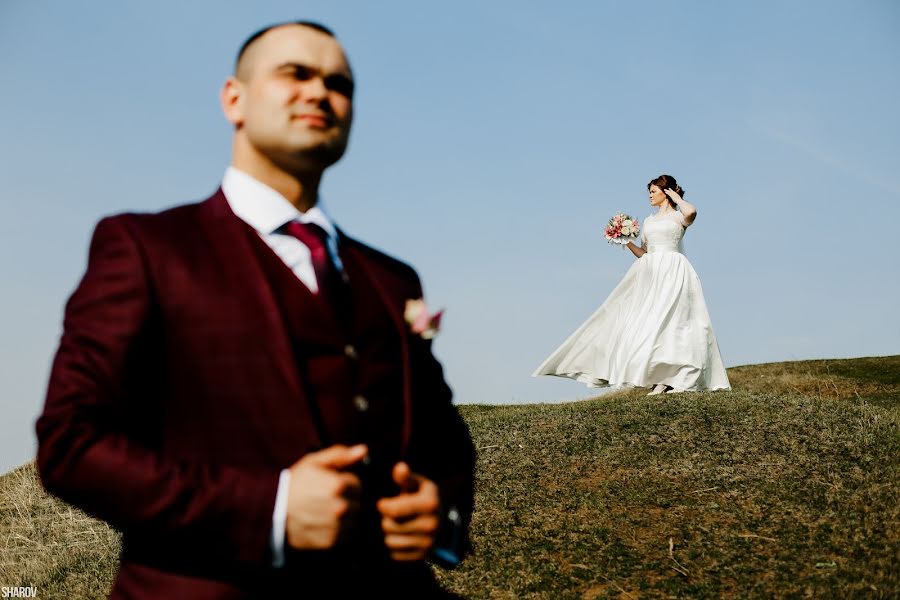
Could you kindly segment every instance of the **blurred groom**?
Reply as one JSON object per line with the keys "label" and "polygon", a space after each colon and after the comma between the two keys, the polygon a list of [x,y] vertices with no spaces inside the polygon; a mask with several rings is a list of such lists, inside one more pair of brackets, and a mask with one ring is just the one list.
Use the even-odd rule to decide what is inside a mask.
{"label": "blurred groom", "polygon": [[474,448],[429,345],[432,331],[422,325],[421,284],[412,268],[345,235],[323,209],[318,193],[323,172],[344,154],[352,122],[354,79],[344,50],[331,31],[316,23],[296,21],[267,28],[248,38],[220,95],[225,116],[234,125],[233,158],[219,189],[211,198],[153,214],[123,214],[101,219],[93,235],[86,273],[66,306],[63,333],[52,369],[44,411],[37,423],[39,472],[48,491],[113,525],[123,533],[121,560],[111,597],[180,599],[297,598],[449,598],[438,586],[425,559],[455,565],[466,551],[466,530],[473,507]]}

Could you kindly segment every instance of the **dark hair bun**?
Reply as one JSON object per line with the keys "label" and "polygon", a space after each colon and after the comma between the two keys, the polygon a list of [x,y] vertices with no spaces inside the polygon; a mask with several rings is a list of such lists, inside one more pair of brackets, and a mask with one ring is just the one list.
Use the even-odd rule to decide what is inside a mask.
{"label": "dark hair bun", "polygon": [[651,186],[655,185],[664,191],[670,189],[677,193],[679,196],[684,197],[685,193],[683,189],[671,175],[664,174],[650,181],[647,185],[648,191]]}

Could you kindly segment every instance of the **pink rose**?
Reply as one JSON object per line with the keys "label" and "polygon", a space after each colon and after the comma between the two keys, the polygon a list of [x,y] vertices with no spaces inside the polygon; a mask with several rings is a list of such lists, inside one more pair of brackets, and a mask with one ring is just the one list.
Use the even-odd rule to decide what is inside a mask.
{"label": "pink rose", "polygon": [[440,328],[440,323],[444,310],[442,309],[433,314],[429,314],[427,306],[422,298],[414,300],[412,299],[407,300],[404,313],[404,318],[409,325],[412,332],[427,340],[433,339],[437,334]]}

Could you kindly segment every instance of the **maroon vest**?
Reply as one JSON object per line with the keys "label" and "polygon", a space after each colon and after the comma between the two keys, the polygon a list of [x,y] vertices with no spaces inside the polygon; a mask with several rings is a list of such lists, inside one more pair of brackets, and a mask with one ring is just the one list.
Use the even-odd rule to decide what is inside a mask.
{"label": "maroon vest", "polygon": [[354,257],[353,253],[342,253],[341,257],[347,281],[342,308],[327,306],[307,288],[259,236],[248,227],[248,234],[283,316],[299,374],[309,401],[311,415],[323,445],[365,443],[369,446],[370,463],[358,469],[365,486],[376,498],[394,492],[390,477],[390,469],[400,458],[404,412],[401,343],[396,326],[364,267]]}

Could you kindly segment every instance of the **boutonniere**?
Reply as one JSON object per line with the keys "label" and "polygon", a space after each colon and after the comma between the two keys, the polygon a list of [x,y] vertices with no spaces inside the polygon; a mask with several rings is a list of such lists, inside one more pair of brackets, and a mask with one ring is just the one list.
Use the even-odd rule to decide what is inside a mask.
{"label": "boutonniere", "polygon": [[404,317],[412,332],[427,340],[433,339],[439,331],[441,318],[443,314],[444,310],[442,309],[433,314],[429,313],[425,300],[421,299],[408,299],[405,306]]}

